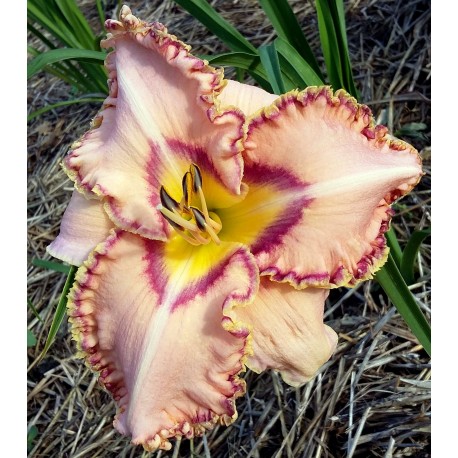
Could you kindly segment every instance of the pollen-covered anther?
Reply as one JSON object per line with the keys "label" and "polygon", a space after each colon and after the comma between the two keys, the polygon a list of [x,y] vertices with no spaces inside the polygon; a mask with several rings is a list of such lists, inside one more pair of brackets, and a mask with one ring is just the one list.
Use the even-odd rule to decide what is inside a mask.
{"label": "pollen-covered anther", "polygon": [[[203,181],[201,172],[199,168],[196,164],[191,164],[189,171],[185,173],[182,179],[182,187],[183,195],[179,203],[161,186],[160,193],[161,204],[157,207],[164,217],[180,236],[193,245],[209,244],[212,240],[218,246],[221,242],[217,235],[220,231],[222,227],[221,221],[217,215],[213,212],[209,212],[202,187]],[[196,195],[200,203],[200,208],[190,205]]]}

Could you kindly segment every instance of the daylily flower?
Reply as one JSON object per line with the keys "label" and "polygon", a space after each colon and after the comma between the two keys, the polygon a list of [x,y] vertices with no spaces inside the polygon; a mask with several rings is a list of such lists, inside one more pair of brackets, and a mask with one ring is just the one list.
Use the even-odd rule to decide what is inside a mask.
{"label": "daylily flower", "polygon": [[172,35],[160,23],[146,23],[134,17],[126,6],[122,8],[119,21],[110,20],[105,24],[110,33],[101,46],[115,49],[105,60],[109,75],[109,95],[87,133],[74,144],[63,165],[76,187],[61,226],[60,234],[47,250],[54,256],[80,267],[69,296],[68,309],[73,335],[87,364],[99,374],[100,383],[113,395],[118,407],[114,427],[148,450],[171,449],[170,437],[199,435],[217,423],[230,424],[236,417],[235,399],[246,391],[240,375],[247,366],[257,372],[270,368],[279,371],[286,382],[296,387],[310,379],[334,351],[338,335],[323,323],[323,307],[330,288],[354,285],[369,278],[385,262],[388,250],[384,236],[392,214],[389,204],[411,190],[422,174],[419,156],[412,146],[388,136],[385,127],[375,126],[370,110],[341,90],[334,93],[327,87],[293,91],[278,97],[254,87],[225,80],[222,73],[189,53],[190,48]]}

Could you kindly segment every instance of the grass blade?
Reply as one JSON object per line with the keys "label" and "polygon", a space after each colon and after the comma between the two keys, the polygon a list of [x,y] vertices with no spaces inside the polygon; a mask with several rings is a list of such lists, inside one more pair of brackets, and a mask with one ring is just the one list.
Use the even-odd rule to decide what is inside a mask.
{"label": "grass blade", "polygon": [[257,53],[256,48],[246,39],[230,24],[220,16],[206,0],[176,0],[174,1],[188,11],[192,16],[198,20],[217,36],[233,51],[253,53]]}
{"label": "grass blade", "polygon": [[33,347],[36,345],[37,341],[35,336],[31,330],[27,329],[27,347]]}
{"label": "grass blade", "polygon": [[283,74],[286,74],[293,83],[295,88],[303,89],[308,86],[319,86],[324,84],[322,79],[302,56],[286,41],[279,37],[275,40],[275,44],[279,57]]}
{"label": "grass blade", "polygon": [[280,95],[285,92],[285,86],[283,81],[282,74],[277,53],[275,46],[272,42],[271,44],[265,45],[259,47],[259,53],[262,65],[263,65],[267,73],[269,81],[275,94]]}
{"label": "grass blade", "polygon": [[[49,39],[45,37],[45,35],[40,32],[34,25],[29,22],[28,21],[27,28],[28,30],[47,46],[51,49],[55,49],[56,47]],[[37,55],[41,53],[37,51]]]}
{"label": "grass blade", "polygon": [[200,56],[207,60],[211,64],[217,66],[241,68],[239,69],[247,70],[256,80],[260,84],[262,88],[270,92],[273,90],[269,82],[268,76],[261,62],[259,55],[250,53],[240,52],[232,52],[213,56]]}
{"label": "grass blade", "polygon": [[390,254],[392,255],[397,267],[400,269],[402,257],[403,255],[401,247],[394,232],[393,227],[390,227],[390,228],[385,234],[387,241],[387,243],[390,249]]}
{"label": "grass blade", "polygon": [[37,258],[33,258],[32,261],[32,265],[50,270],[67,274],[70,272],[70,266],[57,262],[53,261],[39,259]]}
{"label": "grass blade", "polygon": [[27,80],[48,65],[70,59],[85,61],[93,61],[99,64],[103,64],[107,53],[100,51],[96,51],[84,49],[66,48],[59,49],[53,49],[42,53],[27,63]]}
{"label": "grass blade", "polygon": [[431,356],[431,327],[420,309],[397,267],[393,258],[390,254],[387,262],[383,268],[377,272],[375,278],[380,284],[407,324],[427,353]]}
{"label": "grass blade", "polygon": [[96,0],[96,5],[102,30],[104,30],[105,24],[105,14],[102,5],[101,0]]}
{"label": "grass blade", "polygon": [[29,299],[27,299],[27,303],[35,317],[41,322],[43,323],[43,321],[37,310],[33,304]]}
{"label": "grass blade", "polygon": [[54,0],[61,13],[65,18],[65,19],[68,24],[67,30],[73,35],[78,38],[83,48],[88,49],[95,49],[95,36],[83,14],[74,1],[64,0]]}
{"label": "grass blade", "polygon": [[431,228],[423,230],[415,231],[410,238],[404,250],[400,266],[401,273],[407,284],[412,284],[415,282],[414,269],[415,260],[419,249],[424,239],[431,235]]}
{"label": "grass blade", "polygon": [[58,304],[50,329],[44,348],[38,359],[42,360],[51,346],[60,327],[66,313],[67,297],[69,291],[73,284],[75,276],[77,269],[75,266],[71,266]]}
{"label": "grass blade", "polygon": [[33,442],[37,436],[38,434],[38,428],[34,425],[33,425],[28,429],[27,434],[27,451],[29,452],[32,448]]}
{"label": "grass blade", "polygon": [[42,114],[46,112],[60,107],[65,106],[82,103],[90,103],[94,102],[101,103],[106,99],[99,97],[86,98],[82,98],[69,100],[60,102],[53,104],[48,105],[40,109],[33,112],[27,117],[27,122]]}
{"label": "grass blade", "polygon": [[259,0],[259,2],[269,18],[279,37],[286,41],[288,44],[294,48],[320,78],[324,79],[312,50],[302,30],[292,9],[287,0]]}
{"label": "grass blade", "polygon": [[81,47],[79,41],[75,37],[65,33],[66,27],[62,22],[55,14],[47,15],[46,2],[44,5],[40,5],[36,0],[28,0],[27,5],[27,16],[31,21],[39,24],[53,36],[66,46],[76,48]]}
{"label": "grass blade", "polygon": [[316,4],[320,37],[321,44],[328,74],[328,78],[334,89],[343,88],[358,99],[358,94],[353,80],[348,48],[344,15],[343,4],[342,0],[316,0]]}

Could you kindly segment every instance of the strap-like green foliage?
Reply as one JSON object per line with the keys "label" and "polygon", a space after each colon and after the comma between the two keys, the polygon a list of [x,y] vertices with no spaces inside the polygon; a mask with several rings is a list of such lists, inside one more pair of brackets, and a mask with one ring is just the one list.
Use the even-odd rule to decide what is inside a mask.
{"label": "strap-like green foliage", "polygon": [[415,300],[412,294],[408,288],[390,253],[387,263],[376,275],[376,278],[388,296],[428,354],[431,355],[431,330],[430,326]]}
{"label": "strap-like green foliage", "polygon": [[269,82],[266,70],[261,63],[260,57],[256,52],[256,54],[241,52],[232,52],[228,53],[212,56],[200,56],[206,59],[212,66],[233,67],[248,71],[264,90],[271,91],[271,86]]}
{"label": "strap-like green foliage", "polygon": [[285,93],[285,85],[282,76],[279,60],[276,49],[274,43],[268,45],[260,46],[259,51],[262,64],[266,70],[268,77],[274,93],[278,95]]}
{"label": "strap-like green foliage", "polygon": [[71,266],[57,307],[43,351],[40,355],[40,359],[44,358],[49,349],[52,344],[66,314],[67,296],[71,287],[72,287],[77,269],[75,266]]}
{"label": "strap-like green foliage", "polygon": [[68,275],[71,269],[71,267],[62,263],[53,261],[39,259],[37,258],[33,258],[32,261],[32,265],[54,271],[64,273]]}
{"label": "strap-like green foliage", "polygon": [[250,53],[257,53],[256,48],[239,32],[229,23],[220,16],[206,0],[175,0],[178,4],[188,11],[192,16],[198,20],[223,41],[232,51],[236,51]]}
{"label": "strap-like green foliage", "polygon": [[38,434],[38,428],[34,425],[33,425],[28,429],[27,434],[27,449],[29,452],[32,448],[33,442]]}
{"label": "strap-like green foliage", "polygon": [[80,62],[89,62],[94,61],[102,64],[106,56],[105,52],[83,49],[63,48],[46,51],[40,54],[32,60],[28,62],[27,69],[27,79],[33,76],[40,71],[46,66],[58,62],[70,59],[74,59]]}
{"label": "strap-like green foliage", "polygon": [[402,249],[398,241],[395,233],[392,226],[385,234],[387,241],[387,243],[390,248],[390,252],[397,267],[400,268],[402,259]]}
{"label": "strap-like green foliage", "polygon": [[[59,60],[59,53],[51,54],[52,58],[47,64],[39,67],[54,74],[73,86],[77,91],[94,93],[95,92],[107,93],[106,72],[102,64],[103,58],[96,58],[94,54],[89,57],[88,51],[98,52],[102,55],[98,40],[78,6],[75,0],[49,0],[45,2],[38,0],[28,0],[27,5],[28,30],[33,34],[50,50],[69,48],[85,52],[86,56],[76,56],[71,59],[80,58],[78,62],[69,61],[64,52]],[[49,58],[46,54],[34,49],[31,54],[36,55],[45,54],[43,61]],[[33,60],[33,65],[42,62]]]}
{"label": "strap-like green foliage", "polygon": [[31,330],[27,329],[27,347],[32,347],[36,345],[37,341],[35,336]]}
{"label": "strap-like green foliage", "polygon": [[355,97],[358,98],[358,94],[354,84],[348,49],[343,4],[343,0],[316,0],[316,4],[320,37],[321,45],[326,64],[329,81],[335,90],[341,88],[346,90]]}
{"label": "strap-like green foliage", "polygon": [[293,11],[287,0],[259,0],[259,2],[269,18],[279,37],[291,46],[291,48],[295,49],[303,59],[310,67],[320,80],[323,80],[323,76],[314,55]]}
{"label": "strap-like green foliage", "polygon": [[294,47],[289,43],[279,37],[275,41],[275,46],[278,53],[283,75],[287,75],[293,82],[294,88],[303,89],[309,86],[319,86],[324,84],[323,79],[315,71],[308,61],[304,59]]}
{"label": "strap-like green foliage", "polygon": [[33,112],[28,115],[27,120],[28,121],[46,112],[63,106],[67,106],[77,104],[92,103],[96,103],[101,104],[104,100],[104,98],[97,97],[81,96],[80,98],[68,100],[44,106],[40,109]]}
{"label": "strap-like green foliage", "polygon": [[29,299],[27,299],[27,303],[28,307],[32,310],[32,312],[37,319],[41,322],[43,322],[43,320],[39,314],[36,308],[33,304]]}
{"label": "strap-like green foliage", "polygon": [[401,273],[408,285],[413,284],[415,281],[414,269],[416,257],[422,243],[425,239],[431,235],[431,228],[429,228],[424,230],[416,231],[412,234],[403,252],[400,268]]}

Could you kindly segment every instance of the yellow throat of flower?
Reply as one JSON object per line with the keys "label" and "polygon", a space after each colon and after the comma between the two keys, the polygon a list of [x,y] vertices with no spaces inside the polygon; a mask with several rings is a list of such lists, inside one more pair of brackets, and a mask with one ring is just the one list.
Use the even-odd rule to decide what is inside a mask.
{"label": "yellow throat of flower", "polygon": [[[200,245],[207,244],[213,241],[218,245],[221,244],[217,234],[221,231],[222,226],[220,218],[213,212],[209,212],[207,206],[202,187],[202,175],[199,167],[195,164],[191,164],[189,171],[184,174],[182,181],[182,185],[183,195],[180,202],[174,200],[162,185],[160,189],[160,194],[161,204],[158,208],[164,217],[180,236],[193,245]],[[200,208],[191,205],[194,195],[197,195],[200,201]]]}

